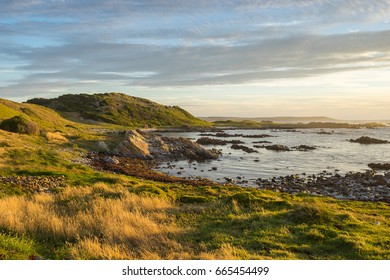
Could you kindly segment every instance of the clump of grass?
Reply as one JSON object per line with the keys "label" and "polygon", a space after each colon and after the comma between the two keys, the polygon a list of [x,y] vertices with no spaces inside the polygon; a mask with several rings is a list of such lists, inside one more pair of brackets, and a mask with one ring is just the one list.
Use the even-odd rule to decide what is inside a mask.
{"label": "clump of grass", "polygon": [[40,129],[38,125],[37,124],[26,117],[19,115],[20,116],[15,116],[9,119],[7,119],[3,120],[0,124],[0,129],[16,133],[32,135],[37,135],[40,133]]}
{"label": "clump of grass", "polygon": [[61,133],[57,132],[47,132],[45,135],[48,142],[55,143],[66,143],[68,142],[67,138],[62,135]]}
{"label": "clump of grass", "polygon": [[325,207],[321,207],[317,201],[313,201],[311,202],[306,202],[296,203],[293,209],[288,215],[289,220],[295,223],[305,223],[309,224],[322,223],[326,223],[331,222],[334,218],[331,212]]}

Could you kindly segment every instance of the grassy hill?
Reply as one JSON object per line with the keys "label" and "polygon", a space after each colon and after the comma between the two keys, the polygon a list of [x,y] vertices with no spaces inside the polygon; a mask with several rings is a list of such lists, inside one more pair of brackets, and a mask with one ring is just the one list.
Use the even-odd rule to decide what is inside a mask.
{"label": "grassy hill", "polygon": [[91,95],[85,94],[69,95],[65,95],[52,99],[48,99],[38,98],[27,101],[29,103],[41,105],[55,110],[59,112],[65,117],[75,120],[81,121],[90,120],[126,126],[137,127],[180,126],[184,125],[195,126],[205,126],[210,125],[205,121],[198,119],[178,106],[165,106],[146,99],[130,96],[120,93],[106,93],[102,94],[95,94]]}

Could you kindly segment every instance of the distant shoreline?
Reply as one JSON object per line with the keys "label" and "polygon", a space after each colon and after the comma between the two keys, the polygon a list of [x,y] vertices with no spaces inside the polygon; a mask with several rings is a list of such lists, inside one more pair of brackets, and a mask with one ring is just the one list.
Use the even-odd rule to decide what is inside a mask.
{"label": "distant shoreline", "polygon": [[209,122],[222,121],[231,121],[240,122],[244,121],[265,122],[291,123],[301,123],[320,122],[343,123],[357,124],[358,123],[372,123],[374,122],[390,124],[390,120],[351,120],[337,119],[329,117],[322,116],[304,117],[277,116],[278,117],[240,117],[218,116],[211,116],[207,117],[199,116],[198,118]]}

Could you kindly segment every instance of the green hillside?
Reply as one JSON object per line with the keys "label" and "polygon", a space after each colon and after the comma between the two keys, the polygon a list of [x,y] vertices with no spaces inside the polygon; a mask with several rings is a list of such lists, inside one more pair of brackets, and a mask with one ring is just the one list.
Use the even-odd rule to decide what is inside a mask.
{"label": "green hillside", "polygon": [[67,120],[62,117],[56,112],[51,109],[34,104],[22,103],[18,103],[3,99],[0,98],[0,121],[11,118],[17,116],[22,116],[38,124],[42,128],[46,131],[52,131],[60,128],[62,129],[70,126],[75,124]]}
{"label": "green hillside", "polygon": [[55,110],[59,112],[65,117],[84,122],[90,120],[120,125],[135,127],[177,126],[187,125],[192,126],[203,126],[210,125],[206,122],[196,118],[186,111],[177,106],[165,106],[146,99],[129,96],[121,93],[105,93],[103,94],[95,94],[91,95],[85,94],[80,94],[74,95],[68,94],[52,99],[35,98],[26,102],[44,106]]}

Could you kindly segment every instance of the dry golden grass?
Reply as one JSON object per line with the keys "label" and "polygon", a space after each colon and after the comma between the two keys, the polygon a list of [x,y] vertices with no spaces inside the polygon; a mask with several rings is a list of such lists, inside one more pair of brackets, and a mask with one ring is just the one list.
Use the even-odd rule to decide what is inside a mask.
{"label": "dry golden grass", "polygon": [[168,212],[173,211],[175,206],[169,201],[159,198],[137,196],[128,192],[121,186],[111,187],[99,183],[90,188],[70,188],[58,195],[48,194],[36,194],[29,198],[25,197],[8,197],[0,200],[0,208],[2,212],[0,219],[0,228],[22,235],[26,234],[38,237],[43,240],[57,242],[61,240],[67,243],[71,258],[78,259],[153,259],[188,258],[190,254],[184,253],[179,243],[175,241],[174,235],[178,233],[178,229],[174,224],[172,217]]}
{"label": "dry golden grass", "polygon": [[68,141],[69,140],[58,132],[47,132],[45,135],[48,142],[53,143],[67,143]]}

